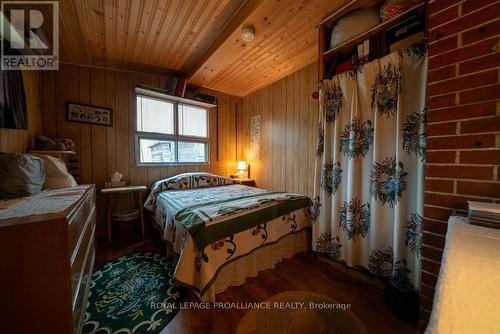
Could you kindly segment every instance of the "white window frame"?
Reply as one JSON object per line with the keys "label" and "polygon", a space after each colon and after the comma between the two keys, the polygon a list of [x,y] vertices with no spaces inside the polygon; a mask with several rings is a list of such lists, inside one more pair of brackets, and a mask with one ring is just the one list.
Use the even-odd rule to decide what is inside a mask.
{"label": "white window frame", "polygon": [[[210,108],[216,107],[214,105],[172,96],[143,88],[136,88],[134,97],[135,97],[135,145],[136,165],[146,167],[174,166],[187,165],[206,165],[210,163],[210,133],[209,129],[210,113]],[[174,134],[170,134],[147,132],[137,130],[137,118],[138,108],[137,101],[139,96],[173,103],[174,115]],[[207,137],[180,135],[178,120],[179,105],[186,105],[206,109]],[[175,142],[175,162],[140,162],[140,139],[166,140]],[[200,162],[179,162],[178,159],[179,142],[205,143],[206,161]]]}

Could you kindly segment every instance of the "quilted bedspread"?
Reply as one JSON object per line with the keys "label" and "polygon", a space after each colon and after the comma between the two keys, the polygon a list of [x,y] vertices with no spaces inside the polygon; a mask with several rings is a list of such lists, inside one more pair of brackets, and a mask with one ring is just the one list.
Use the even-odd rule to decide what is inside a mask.
{"label": "quilted bedspread", "polygon": [[170,242],[179,258],[174,276],[178,282],[193,289],[201,298],[210,285],[216,278],[219,271],[227,264],[259,248],[276,243],[282,238],[299,231],[310,225],[310,198],[290,193],[271,192],[267,190],[240,185],[228,185],[216,187],[165,191],[158,195],[155,212],[156,222],[163,232],[163,239]]}

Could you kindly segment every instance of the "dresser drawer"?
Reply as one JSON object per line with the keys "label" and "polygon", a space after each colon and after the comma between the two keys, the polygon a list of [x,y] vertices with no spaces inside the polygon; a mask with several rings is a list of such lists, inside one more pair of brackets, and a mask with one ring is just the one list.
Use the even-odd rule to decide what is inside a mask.
{"label": "dresser drawer", "polygon": [[69,218],[68,233],[69,252],[74,258],[74,252],[81,235],[85,226],[84,226],[92,212],[93,209],[95,209],[95,198],[94,192],[88,192],[75,210],[74,210]]}
{"label": "dresser drawer", "polygon": [[71,276],[72,298],[72,303],[73,307],[74,307],[81,283],[86,270],[85,266],[89,256],[94,252],[95,248],[95,210],[93,210],[87,221],[81,238],[77,244],[75,251],[75,255],[71,263]]}
{"label": "dresser drawer", "polygon": [[82,278],[79,283],[78,294],[77,294],[73,308],[73,326],[75,334],[80,334],[83,323],[83,320],[87,303],[88,295],[90,284],[92,277],[95,258],[95,248],[91,247],[90,253],[89,253],[85,262],[84,267]]}
{"label": "dresser drawer", "polygon": [[92,210],[95,206],[94,191],[90,191],[86,195],[79,204],[73,211],[68,218],[68,238],[69,254],[73,254],[73,252],[80,236],[82,234],[85,223]]}

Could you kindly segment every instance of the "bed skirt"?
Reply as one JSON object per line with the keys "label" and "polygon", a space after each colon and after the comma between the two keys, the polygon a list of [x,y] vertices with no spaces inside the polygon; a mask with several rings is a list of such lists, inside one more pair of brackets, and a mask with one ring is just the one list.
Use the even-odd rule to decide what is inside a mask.
{"label": "bed skirt", "polygon": [[[259,271],[274,268],[276,264],[285,259],[290,258],[299,253],[310,250],[311,233],[310,228],[305,228],[300,231],[285,236],[277,242],[256,249],[250,253],[224,266],[218,273],[216,277],[209,287],[204,292],[202,296],[196,290],[192,290],[195,295],[202,301],[216,301],[216,294],[221,293],[231,286],[238,286],[243,285],[247,277],[256,277]],[[172,254],[170,244],[166,248],[171,250],[167,252]]]}

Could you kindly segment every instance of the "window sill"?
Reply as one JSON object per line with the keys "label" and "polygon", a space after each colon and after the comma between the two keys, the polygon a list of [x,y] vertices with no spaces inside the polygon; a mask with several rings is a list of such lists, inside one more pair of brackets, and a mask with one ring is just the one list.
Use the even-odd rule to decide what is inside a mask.
{"label": "window sill", "polygon": [[206,166],[210,164],[209,162],[196,162],[188,163],[190,162],[187,162],[183,163],[142,163],[136,164],[136,167],[173,167],[192,166]]}

